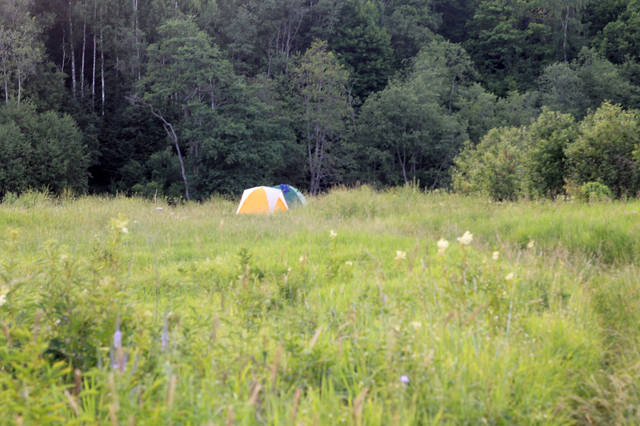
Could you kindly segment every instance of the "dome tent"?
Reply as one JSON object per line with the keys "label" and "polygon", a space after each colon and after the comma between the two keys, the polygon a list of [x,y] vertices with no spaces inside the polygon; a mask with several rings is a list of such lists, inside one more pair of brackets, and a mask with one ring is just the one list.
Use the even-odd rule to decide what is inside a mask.
{"label": "dome tent", "polygon": [[291,208],[304,205],[307,203],[306,197],[296,188],[287,184],[282,184],[272,187],[281,190],[287,202],[287,205]]}
{"label": "dome tent", "polygon": [[282,190],[264,186],[260,186],[244,190],[241,201],[235,214],[273,213],[277,211],[288,211],[288,206]]}

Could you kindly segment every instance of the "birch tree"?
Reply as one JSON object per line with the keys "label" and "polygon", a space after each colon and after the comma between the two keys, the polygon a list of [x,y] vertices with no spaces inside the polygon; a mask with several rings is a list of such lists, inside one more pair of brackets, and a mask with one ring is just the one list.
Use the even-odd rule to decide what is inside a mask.
{"label": "birch tree", "polygon": [[5,103],[14,95],[19,105],[20,103],[25,80],[35,73],[37,64],[42,60],[42,47],[39,39],[40,33],[35,18],[30,15],[29,8],[31,4],[30,0],[0,0],[0,71],[2,75]]}

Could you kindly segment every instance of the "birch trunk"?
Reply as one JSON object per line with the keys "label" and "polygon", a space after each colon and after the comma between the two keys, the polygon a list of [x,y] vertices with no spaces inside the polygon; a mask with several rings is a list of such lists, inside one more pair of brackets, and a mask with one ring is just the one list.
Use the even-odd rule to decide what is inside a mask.
{"label": "birch trunk", "polygon": [[8,82],[9,78],[7,70],[6,59],[7,58],[3,56],[2,60],[3,70],[4,89],[5,95],[5,103],[9,103],[9,95]]}
{"label": "birch trunk", "polygon": [[83,34],[82,47],[81,64],[81,68],[80,87],[81,99],[84,99],[84,85],[85,79],[84,75],[85,65],[86,38],[86,0],[83,3]]}
{"label": "birch trunk", "polygon": [[17,102],[18,106],[20,106],[21,96],[21,83],[22,77],[20,67],[18,67],[17,71],[18,83]]}
{"label": "birch trunk", "polygon": [[96,66],[96,31],[95,33],[96,17],[97,13],[96,12],[96,0],[94,0],[94,17],[93,40],[93,51],[92,74],[91,96],[92,108],[92,112],[95,108],[95,88]]}
{"label": "birch trunk", "polygon": [[103,27],[101,19],[100,36],[101,58],[101,115],[104,116],[105,110],[105,89],[104,68],[104,55],[103,32]]}
{"label": "birch trunk", "polygon": [[568,25],[569,19],[570,7],[568,4],[567,6],[565,18],[563,24],[563,53],[564,61],[566,64],[567,60],[567,41]]}
{"label": "birch trunk", "polygon": [[62,57],[61,68],[61,72],[64,73],[65,64],[66,60],[65,38],[65,34],[66,32],[63,28],[62,41]]}
{"label": "birch trunk", "polygon": [[132,0],[133,4],[134,20],[134,40],[136,52],[136,59],[134,71],[134,79],[137,72],[137,78],[139,81],[141,77],[140,72],[140,67],[141,62],[140,53],[140,49],[138,37],[138,28],[139,24],[138,11],[138,0]]}
{"label": "birch trunk", "polygon": [[71,59],[72,81],[72,92],[75,98],[76,95],[76,80],[75,57],[73,41],[73,20],[72,16],[73,9],[72,0],[68,0],[69,10],[69,24],[70,40],[69,40],[71,51]]}

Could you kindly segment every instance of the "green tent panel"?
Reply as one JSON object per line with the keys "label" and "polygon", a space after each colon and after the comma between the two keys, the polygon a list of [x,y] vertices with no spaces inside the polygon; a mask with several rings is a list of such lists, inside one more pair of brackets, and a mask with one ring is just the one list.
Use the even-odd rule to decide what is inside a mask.
{"label": "green tent panel", "polygon": [[308,202],[305,197],[299,190],[292,186],[285,184],[281,184],[273,187],[277,189],[280,189],[284,195],[287,204],[290,208],[297,207],[304,205]]}

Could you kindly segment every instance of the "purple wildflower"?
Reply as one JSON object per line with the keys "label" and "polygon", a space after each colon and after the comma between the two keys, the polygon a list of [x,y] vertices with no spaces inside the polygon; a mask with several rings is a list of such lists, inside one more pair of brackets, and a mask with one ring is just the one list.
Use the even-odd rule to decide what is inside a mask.
{"label": "purple wildflower", "polygon": [[115,349],[122,348],[122,333],[120,329],[119,325],[118,325],[115,332],[114,331],[113,340],[113,344]]}
{"label": "purple wildflower", "polygon": [[410,381],[409,377],[405,375],[403,375],[400,377],[400,381],[405,384],[408,384]]}

